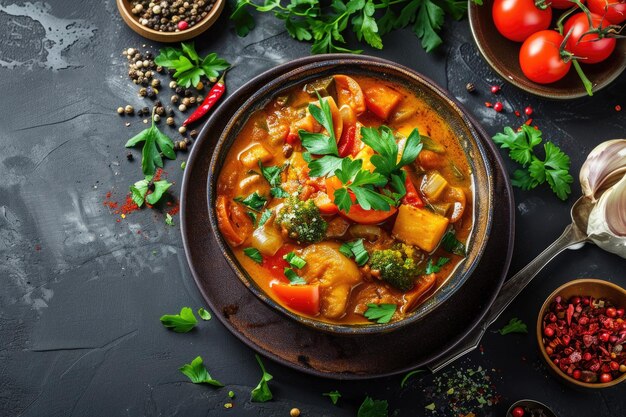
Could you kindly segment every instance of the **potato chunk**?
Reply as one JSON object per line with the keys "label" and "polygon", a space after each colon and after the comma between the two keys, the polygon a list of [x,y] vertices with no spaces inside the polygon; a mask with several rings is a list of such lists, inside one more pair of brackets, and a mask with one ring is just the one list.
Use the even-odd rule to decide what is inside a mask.
{"label": "potato chunk", "polygon": [[272,160],[273,158],[272,154],[260,143],[255,143],[240,153],[239,159],[244,166],[249,169],[253,169],[258,167],[258,161],[266,163]]}
{"label": "potato chunk", "polygon": [[440,215],[423,208],[417,208],[413,206],[403,204],[399,207],[398,214],[392,233],[394,237],[407,244],[414,245],[427,252],[431,252],[437,247],[447,228],[449,221],[446,217]]}

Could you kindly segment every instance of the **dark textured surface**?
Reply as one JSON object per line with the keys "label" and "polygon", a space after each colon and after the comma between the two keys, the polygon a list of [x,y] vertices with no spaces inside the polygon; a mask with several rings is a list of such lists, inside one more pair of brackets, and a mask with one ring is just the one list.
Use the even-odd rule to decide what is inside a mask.
{"label": "dark textured surface", "polygon": [[[136,117],[129,128],[113,109],[129,102],[137,107],[142,103],[127,78],[122,49],[132,46],[158,46],[141,39],[122,24],[112,0],[101,2],[60,1],[24,5],[0,0],[0,278],[4,288],[0,294],[0,414],[8,416],[112,416],[125,415],[174,416],[286,416],[293,405],[309,416],[352,416],[366,394],[390,400],[390,409],[398,409],[401,416],[430,415],[423,392],[431,384],[432,376],[413,379],[406,388],[399,389],[399,377],[359,382],[340,382],[310,377],[266,360],[276,400],[261,405],[248,402],[249,392],[261,377],[252,352],[214,319],[185,336],[164,330],[157,318],[162,314],[177,312],[181,306],[201,307],[203,301],[186,266],[179,229],[163,225],[163,213],[145,210],[120,221],[101,204],[107,191],[122,200],[129,185],[141,177],[137,162],[127,163],[123,142],[144,126]],[[626,112],[616,113],[615,104],[626,106],[626,75],[595,96],[565,103],[538,100],[506,84],[499,95],[506,111],[500,115],[484,107],[484,101],[495,101],[487,87],[500,81],[477,54],[466,21],[447,25],[444,48],[429,56],[423,52],[410,31],[399,31],[384,37],[385,51],[366,51],[418,70],[450,90],[492,135],[503,125],[518,123],[511,110],[533,105],[535,120],[547,136],[571,155],[575,174],[589,151],[600,141],[626,136]],[[626,408],[624,386],[600,392],[577,391],[562,384],[545,370],[532,333],[525,336],[488,333],[483,341],[484,354],[474,352],[454,366],[487,368],[502,399],[499,405],[479,411],[477,415],[502,416],[511,402],[524,397],[543,401],[561,416],[617,416]],[[264,17],[248,38],[237,38],[224,15],[197,43],[202,52],[216,51],[237,65],[229,74],[229,89],[235,89],[251,77],[277,64],[309,53],[309,46],[292,41],[275,19]],[[626,286],[625,260],[588,245],[579,251],[563,253],[546,268],[503,315],[496,328],[515,315],[531,326],[545,297],[560,284],[576,277],[600,277]],[[515,190],[517,235],[511,271],[517,271],[560,234],[569,219],[569,206],[576,198],[561,202],[543,188],[530,192]],[[225,389],[191,385],[176,368],[201,354],[213,375],[229,386]],[[338,388],[345,395],[337,409],[320,393]],[[167,165],[170,180],[181,181],[180,157]],[[235,409],[224,410],[229,388],[236,392]],[[480,92],[471,96],[464,89],[468,81],[474,82]]]}

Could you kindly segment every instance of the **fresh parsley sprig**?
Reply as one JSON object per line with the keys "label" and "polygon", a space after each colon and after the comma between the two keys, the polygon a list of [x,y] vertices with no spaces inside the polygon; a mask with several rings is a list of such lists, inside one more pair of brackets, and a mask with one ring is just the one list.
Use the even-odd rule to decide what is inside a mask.
{"label": "fresh parsley sprig", "polygon": [[273,397],[272,393],[269,387],[268,382],[273,379],[273,376],[267,372],[259,356],[255,355],[258,363],[262,371],[262,377],[260,381],[256,387],[251,391],[251,402],[265,402],[271,400]]}
{"label": "fresh parsley sprig", "polygon": [[333,405],[337,405],[338,400],[342,397],[341,393],[337,390],[332,390],[334,391],[327,392],[322,394],[322,396],[326,396],[329,397]]}
{"label": "fresh parsley sprig", "polygon": [[154,175],[157,167],[163,168],[163,162],[162,155],[169,159],[176,159],[176,155],[174,151],[174,144],[171,139],[157,128],[154,121],[154,109],[151,119],[151,127],[142,131],[127,141],[125,148],[133,147],[142,142],[144,143],[142,150],[142,170],[144,175]]}
{"label": "fresh parsley sprig", "polygon": [[[162,197],[167,190],[171,187],[172,183],[170,183],[166,180],[153,181],[153,175],[148,175],[142,180],[136,182],[130,187],[131,197],[137,206],[141,207],[145,202],[151,205],[156,204]],[[173,225],[172,217],[168,212],[166,219],[167,224]],[[152,189],[151,193],[147,194],[151,187]]]}
{"label": "fresh parsley sprig", "polygon": [[376,191],[375,187],[384,187],[387,183],[387,178],[378,173],[373,173],[367,170],[362,169],[362,159],[353,160],[345,157],[342,161],[341,168],[335,171],[336,177],[341,181],[343,188],[336,190],[334,196],[334,202],[341,211],[348,212],[353,204],[350,192],[354,194],[356,201],[363,209],[368,210],[373,209],[378,210],[389,211],[392,205],[396,205],[394,200]]}
{"label": "fresh parsley sprig", "polygon": [[502,328],[497,331],[501,335],[505,335],[511,333],[528,333],[527,325],[519,319],[514,317],[510,319],[509,323]]}
{"label": "fresh parsley sprig", "polygon": [[376,322],[380,324],[388,323],[391,319],[396,311],[398,305],[394,304],[381,303],[381,304],[371,303],[367,304],[368,309],[365,311],[364,316],[368,319]]}
{"label": "fresh parsley sprig", "polygon": [[258,163],[260,169],[263,176],[268,182],[271,188],[270,192],[273,197],[280,198],[285,198],[290,195],[282,188],[281,184],[282,182],[281,175],[283,171],[283,167],[275,166],[270,166],[264,167],[260,159]]}
{"label": "fresh parsley sprig", "polygon": [[218,57],[216,53],[211,53],[202,59],[196,51],[193,43],[185,43],[183,42],[180,49],[171,47],[162,48],[159,54],[154,60],[155,64],[170,69],[175,69],[176,71],[173,75],[178,84],[186,88],[193,86],[197,86],[203,76],[210,80],[217,78],[220,72],[229,68],[230,64],[225,60]]}
{"label": "fresh parsley sprig", "polygon": [[191,308],[187,307],[183,307],[178,315],[163,315],[160,319],[161,322],[165,327],[170,328],[175,332],[180,333],[184,333],[188,332],[192,329],[197,325],[197,320]]}
{"label": "fresh parsley sprig", "polygon": [[516,132],[510,127],[505,127],[504,131],[493,136],[494,142],[504,149],[509,149],[509,157],[514,161],[519,163],[523,169],[518,169],[513,173],[512,184],[517,187],[527,190],[533,189],[546,181],[554,193],[562,200],[566,200],[571,192],[570,184],[574,181],[569,171],[571,164],[570,158],[555,145],[551,142],[544,142],[544,149],[545,159],[540,159],[536,154],[534,148],[542,142],[542,132],[530,126],[524,125]]}
{"label": "fresh parsley sprig", "polygon": [[201,356],[197,356],[190,364],[184,364],[179,370],[190,379],[191,382],[195,384],[200,384],[205,383],[217,387],[222,387],[225,385],[211,377],[203,363]]}

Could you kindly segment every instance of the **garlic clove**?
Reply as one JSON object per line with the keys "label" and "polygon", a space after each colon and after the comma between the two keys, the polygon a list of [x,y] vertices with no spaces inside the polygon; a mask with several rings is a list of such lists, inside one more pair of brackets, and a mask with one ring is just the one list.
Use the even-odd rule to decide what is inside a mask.
{"label": "garlic clove", "polygon": [[595,202],[602,192],[617,183],[626,173],[626,139],[617,139],[608,141],[602,143],[592,150],[581,168],[579,176],[584,195]]}
{"label": "garlic clove", "polygon": [[612,233],[623,238],[626,238],[626,175],[621,180],[608,191],[606,193],[605,217],[608,226]]}
{"label": "garlic clove", "polygon": [[600,197],[590,214],[587,231],[590,239],[599,247],[609,252],[614,253],[622,257],[626,258],[626,175],[618,183],[604,192]]}

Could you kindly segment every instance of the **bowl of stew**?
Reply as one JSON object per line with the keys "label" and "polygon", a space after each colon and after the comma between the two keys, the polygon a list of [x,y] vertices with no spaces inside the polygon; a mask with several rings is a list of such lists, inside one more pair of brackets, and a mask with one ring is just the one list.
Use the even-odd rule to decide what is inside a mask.
{"label": "bowl of stew", "polygon": [[422,319],[460,289],[481,258],[490,232],[494,201],[491,169],[479,136],[458,104],[442,89],[418,73],[391,62],[367,56],[327,55],[293,70],[271,69],[273,82],[261,85],[254,79],[236,93],[251,95],[234,114],[213,116],[230,118],[217,142],[209,170],[208,208],[212,227],[224,256],[242,283],[262,301],[300,323],[329,333],[364,334],[393,330]]}

